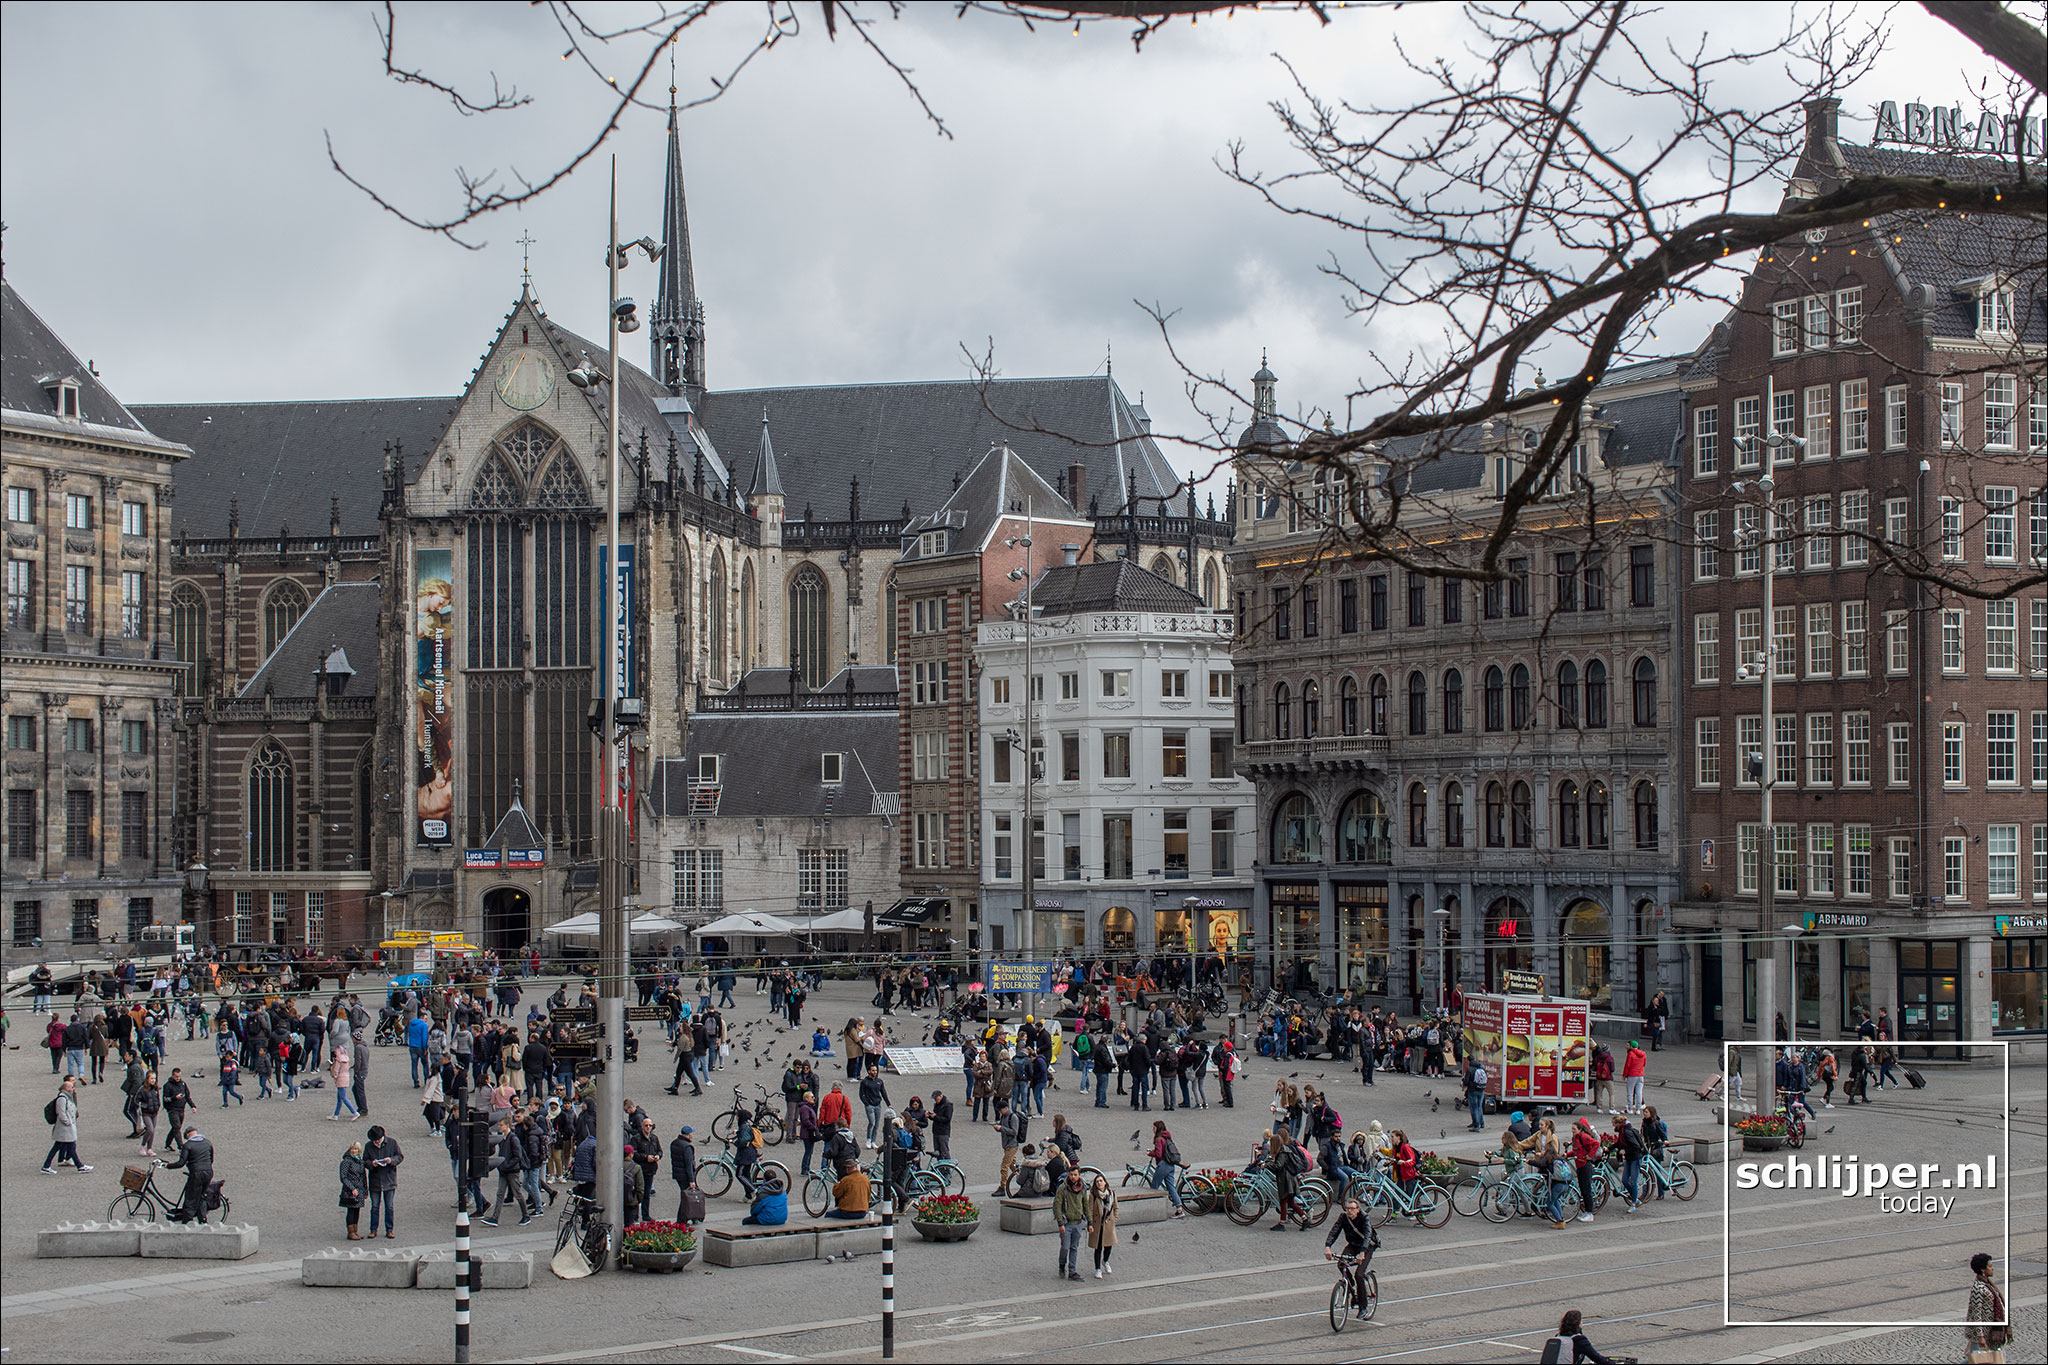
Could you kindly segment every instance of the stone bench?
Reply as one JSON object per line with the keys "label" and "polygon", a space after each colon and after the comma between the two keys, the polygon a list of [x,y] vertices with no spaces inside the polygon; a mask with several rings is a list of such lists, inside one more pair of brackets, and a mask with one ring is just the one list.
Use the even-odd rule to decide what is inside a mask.
{"label": "stone bench", "polygon": [[[1050,1198],[1036,1199],[1000,1199],[999,1225],[1002,1231],[1027,1235],[1053,1235],[1058,1231],[1052,1215],[1053,1202]],[[1163,1191],[1132,1188],[1119,1191],[1118,1226],[1153,1223],[1169,1220],[1173,1212],[1171,1202]]]}
{"label": "stone bench", "polygon": [[140,1223],[90,1221],[75,1223],[66,1221],[54,1228],[38,1231],[36,1242],[36,1257],[43,1258],[130,1257],[139,1255],[139,1235],[145,1225]]}
{"label": "stone bench", "polygon": [[[471,1254],[471,1289],[524,1289],[530,1287],[532,1276],[532,1254],[527,1252],[472,1249]],[[436,1250],[419,1253],[414,1288],[453,1291],[456,1278],[455,1253],[451,1250]]]}
{"label": "stone bench", "polygon": [[1674,1156],[1692,1161],[1696,1166],[1722,1163],[1726,1158],[1727,1141],[1717,1133],[1712,1136],[1673,1136],[1667,1145],[1668,1151]]}
{"label": "stone bench", "polygon": [[787,1263],[814,1260],[834,1252],[880,1250],[880,1221],[872,1216],[867,1220],[824,1220],[813,1222],[793,1222],[774,1227],[741,1226],[726,1228],[703,1227],[698,1235],[707,1265],[731,1267]]}
{"label": "stone bench", "polygon": [[138,1254],[144,1258],[203,1259],[242,1260],[254,1255],[258,1248],[258,1229],[256,1225],[216,1224],[201,1225],[152,1223],[141,1227],[138,1237]]}
{"label": "stone bench", "polygon": [[303,1285],[318,1287],[374,1288],[412,1288],[421,1252],[408,1249],[369,1250],[329,1248],[303,1258],[301,1276]]}

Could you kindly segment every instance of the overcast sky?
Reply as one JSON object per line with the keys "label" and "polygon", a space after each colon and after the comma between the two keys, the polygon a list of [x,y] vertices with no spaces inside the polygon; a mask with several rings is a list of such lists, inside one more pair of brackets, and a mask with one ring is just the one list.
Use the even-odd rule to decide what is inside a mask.
{"label": "overcast sky", "polygon": [[[726,97],[685,115],[683,135],[698,286],[706,302],[712,387],[965,377],[962,349],[989,345],[1006,375],[1098,373],[1111,346],[1117,377],[1166,430],[1200,427],[1156,330],[1133,299],[1178,309],[1173,340],[1193,367],[1241,383],[1268,347],[1287,411],[1334,403],[1399,335],[1365,335],[1317,264],[1354,246],[1335,231],[1280,217],[1216,169],[1216,158],[1241,137],[1255,166],[1294,168],[1267,103],[1291,92],[1277,52],[1328,96],[1384,100],[1400,88],[1393,38],[1427,54],[1463,37],[1455,5],[1347,14],[1326,29],[1305,13],[1244,14],[1170,26],[1134,54],[1127,24],[1037,30],[935,4],[875,30],[956,135],[942,140],[893,77],[854,41],[826,42],[813,5],[802,5],[803,37],[760,58]],[[519,290],[521,231],[532,233],[534,287],[549,312],[585,335],[602,335],[605,174],[601,158],[524,211],[494,215],[472,230],[488,246],[469,252],[387,217],[328,167],[326,133],[351,169],[407,208],[434,215],[457,202],[452,167],[549,172],[596,127],[606,103],[545,13],[525,6],[400,4],[400,63],[471,84],[493,72],[538,99],[519,112],[463,120],[439,97],[385,79],[368,3],[104,6],[9,3],[0,9],[0,184],[7,277],[129,403],[457,393]],[[1845,108],[1844,138],[1866,141],[1874,100],[1955,100],[1990,63],[1915,6],[1896,8],[1892,54]],[[665,117],[635,110],[619,139],[622,235],[659,234]],[[679,49],[686,98],[746,49],[763,11],[750,3],[721,13]],[[1734,31],[1783,23],[1783,5],[1678,5],[1643,23],[1692,44],[1706,22]],[[1784,74],[1759,67],[1725,78],[1759,102],[1785,99]],[[1714,314],[1693,308],[1667,324],[1661,350],[1691,349]],[[653,271],[631,270],[625,290],[652,304]]]}

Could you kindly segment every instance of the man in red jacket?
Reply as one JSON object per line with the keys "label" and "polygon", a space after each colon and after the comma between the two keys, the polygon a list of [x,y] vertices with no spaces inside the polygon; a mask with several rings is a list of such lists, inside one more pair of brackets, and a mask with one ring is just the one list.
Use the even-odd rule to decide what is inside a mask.
{"label": "man in red jacket", "polygon": [[1591,1181],[1592,1167],[1601,1158],[1601,1143],[1587,1118],[1579,1117],[1575,1123],[1571,1143],[1571,1156],[1574,1164],[1581,1200],[1581,1212],[1576,1221],[1583,1222],[1595,1221],[1592,1211],[1594,1202]]}
{"label": "man in red jacket", "polygon": [[840,1083],[835,1082],[821,1103],[818,1112],[818,1123],[821,1129],[836,1127],[851,1127],[851,1102],[844,1094]]}
{"label": "man in red jacket", "polygon": [[1638,1041],[1631,1039],[1623,1064],[1623,1075],[1625,1091],[1624,1110],[1630,1113],[1639,1113],[1643,1106],[1644,1077],[1647,1065],[1647,1054],[1642,1050]]}

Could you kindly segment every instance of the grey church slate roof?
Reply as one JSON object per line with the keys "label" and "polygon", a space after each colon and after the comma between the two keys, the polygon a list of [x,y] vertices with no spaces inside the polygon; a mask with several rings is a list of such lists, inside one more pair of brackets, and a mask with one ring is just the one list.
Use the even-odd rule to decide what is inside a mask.
{"label": "grey church slate roof", "polygon": [[372,697],[376,692],[379,641],[377,630],[381,588],[373,581],[335,583],[321,592],[239,694],[245,698],[260,699],[267,689],[280,698],[307,698],[314,694],[313,676],[337,647],[342,651],[353,674],[340,692],[343,697]]}
{"label": "grey church slate roof", "polygon": [[[0,407],[15,424],[53,430],[71,429],[90,435],[89,428],[102,428],[139,444],[169,446],[176,444],[119,401],[109,388],[18,293],[12,284],[0,278],[0,359]],[[61,418],[55,397],[44,381],[74,379],[80,392],[77,419]]]}
{"label": "grey church slate roof", "polygon": [[1204,610],[1206,605],[1198,596],[1127,559],[1053,566],[1041,575],[1033,591],[1033,603],[1040,619],[1097,611],[1190,612]]}
{"label": "grey church slate roof", "polygon": [[[892,799],[898,788],[898,716],[897,712],[825,712],[701,713],[691,717],[685,759],[660,761],[650,795],[658,816],[681,818],[689,813],[687,775],[695,772],[700,754],[723,755],[718,818],[766,818],[786,816],[871,817],[878,812],[877,794]],[[843,782],[829,786],[821,780],[821,754],[844,753]],[[884,799],[881,809],[893,808],[894,800]]]}
{"label": "grey church slate roof", "polygon": [[701,419],[728,460],[736,463],[758,447],[761,415],[765,406],[790,519],[799,519],[807,506],[822,521],[846,516],[850,480],[858,477],[864,517],[895,517],[907,503],[914,513],[930,512],[944,499],[953,482],[994,446],[1007,444],[1046,481],[1055,485],[1071,462],[1087,466],[1087,489],[1107,514],[1122,511],[1126,473],[1135,473],[1140,499],[1172,494],[1180,481],[1112,378],[997,379],[988,385],[986,405],[981,388],[971,380],[919,381],[714,391],[704,396]]}
{"label": "grey church slate roof", "polygon": [[250,537],[273,537],[287,523],[296,537],[327,534],[331,499],[339,497],[343,535],[377,535],[385,443],[403,442],[409,478],[423,466],[458,401],[454,396],[413,398],[194,404],[138,405],[134,410],[151,429],[191,446],[195,454],[177,472],[176,530],[197,539],[227,535],[231,500],[239,500],[241,534]]}

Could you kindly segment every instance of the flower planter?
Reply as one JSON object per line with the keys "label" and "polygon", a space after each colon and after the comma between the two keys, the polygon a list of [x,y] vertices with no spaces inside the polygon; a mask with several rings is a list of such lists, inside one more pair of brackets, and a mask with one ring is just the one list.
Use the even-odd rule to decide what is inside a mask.
{"label": "flower planter", "polygon": [[676,1252],[628,1250],[624,1255],[625,1264],[632,1269],[649,1273],[675,1273],[687,1268],[694,1260],[697,1253],[694,1249]]}
{"label": "flower planter", "polygon": [[1759,1151],[1766,1152],[1779,1150],[1786,1144],[1786,1138],[1782,1135],[1765,1136],[1745,1135],[1741,1138],[1744,1151]]}
{"label": "flower planter", "polygon": [[979,1220],[954,1223],[938,1223],[912,1219],[913,1225],[921,1237],[926,1241],[947,1243],[964,1241],[971,1237],[978,1228]]}

